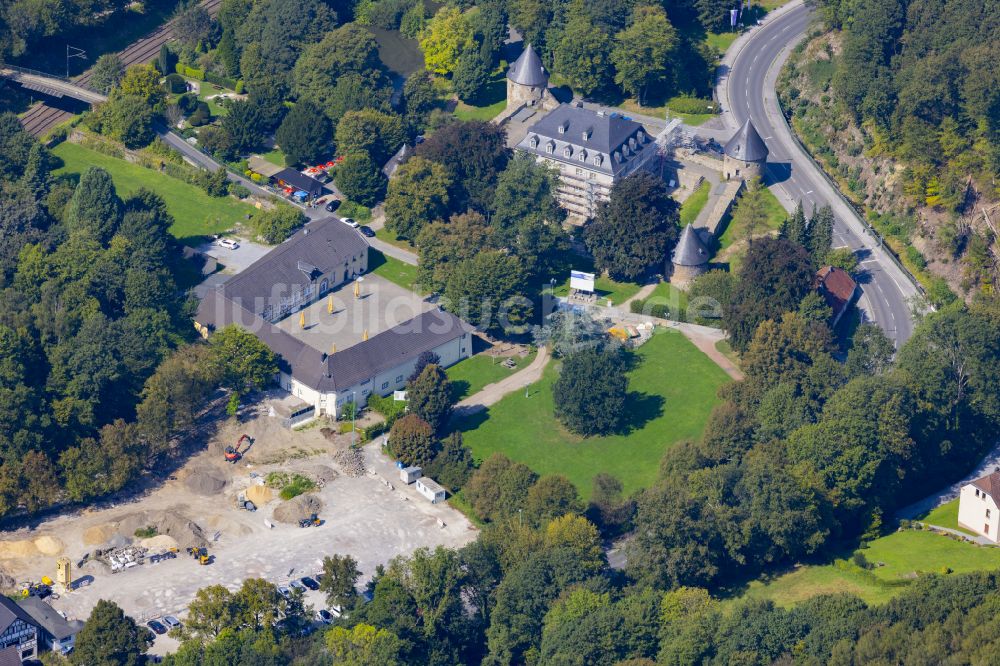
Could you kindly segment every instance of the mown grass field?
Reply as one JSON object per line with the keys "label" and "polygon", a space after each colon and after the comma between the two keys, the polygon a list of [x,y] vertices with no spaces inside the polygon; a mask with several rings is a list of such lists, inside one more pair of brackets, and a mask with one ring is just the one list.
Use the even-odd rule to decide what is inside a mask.
{"label": "mown grass field", "polygon": [[976,533],[958,526],[958,520],[959,500],[957,498],[949,502],[942,504],[919,518],[923,522],[933,525],[946,528],[954,529],[972,536],[976,536]]}
{"label": "mown grass field", "polygon": [[507,377],[530,364],[536,356],[534,351],[525,357],[511,357],[516,363],[515,367],[510,369],[502,365],[505,357],[499,357],[495,359],[486,353],[481,353],[464,360],[447,369],[447,374],[452,386],[452,397],[456,402],[476,393],[489,384],[499,381]]}
{"label": "mown grass field", "polygon": [[175,220],[169,231],[182,242],[193,246],[198,244],[208,235],[222,233],[232,228],[248,214],[256,213],[255,208],[232,197],[211,197],[198,187],[166,175],[87,148],[78,144],[63,142],[51,151],[64,163],[55,174],[79,175],[91,166],[103,168],[111,175],[119,195],[123,197],[143,186],[160,195]]}
{"label": "mown grass field", "polygon": [[[779,229],[783,221],[787,218],[788,214],[776,197],[768,188],[761,188],[762,195],[767,216],[764,226],[755,230],[755,236],[762,235]],[[746,240],[747,230],[745,226],[734,222],[732,217],[728,215],[728,221],[724,220],[725,228],[719,239],[719,246],[722,251],[737,242]]]}
{"label": "mown grass field", "polygon": [[417,274],[417,267],[388,256],[377,250],[370,248],[369,261],[369,272],[380,276],[406,289],[422,293],[416,286]]}
{"label": "mown grass field", "polygon": [[530,386],[527,398],[522,390],[512,393],[486,411],[459,424],[465,442],[479,461],[498,451],[526,464],[539,474],[563,474],[575,484],[585,499],[591,495],[593,477],[600,472],[610,473],[621,480],[626,494],[651,484],[656,479],[659,462],[665,450],[678,441],[700,437],[710,411],[717,402],[716,391],[729,380],[728,376],[677,331],[661,331],[636,352],[636,364],[629,374],[630,381],[626,420],[633,427],[628,433],[584,439],[565,430],[554,416],[552,386],[558,374],[558,362],[548,364],[541,380]]}
{"label": "mown grass field", "polygon": [[868,572],[859,571],[853,567],[841,568],[833,564],[804,566],[789,572],[751,583],[738,598],[770,599],[780,606],[789,607],[814,596],[842,592],[854,593],[872,605],[884,603],[907,588],[898,582],[912,579],[915,574],[943,573],[946,567],[956,573],[1000,569],[1000,548],[974,545],[927,531],[905,530],[888,535],[872,542],[862,551],[869,563],[885,565],[875,567]]}

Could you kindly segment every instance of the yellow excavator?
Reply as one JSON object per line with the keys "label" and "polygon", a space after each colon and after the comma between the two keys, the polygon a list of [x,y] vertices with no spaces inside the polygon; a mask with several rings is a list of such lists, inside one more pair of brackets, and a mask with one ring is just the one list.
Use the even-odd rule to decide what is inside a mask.
{"label": "yellow excavator", "polygon": [[206,548],[196,547],[188,547],[187,552],[202,565],[207,565],[211,562]]}

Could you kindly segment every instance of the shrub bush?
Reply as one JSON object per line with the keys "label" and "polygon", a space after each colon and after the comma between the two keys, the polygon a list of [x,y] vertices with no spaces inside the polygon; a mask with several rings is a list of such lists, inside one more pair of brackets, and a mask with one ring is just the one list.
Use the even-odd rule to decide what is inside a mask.
{"label": "shrub bush", "polygon": [[679,113],[694,114],[719,113],[720,109],[718,104],[712,100],[699,98],[690,96],[679,96],[670,100],[667,105],[670,110]]}
{"label": "shrub bush", "polygon": [[171,93],[185,93],[187,89],[187,85],[183,77],[175,73],[170,73],[165,78],[165,86],[167,91]]}
{"label": "shrub bush", "polygon": [[135,530],[134,535],[136,538],[143,539],[151,538],[157,536],[158,532],[157,528],[151,525],[151,526],[142,527]]}
{"label": "shrub bush", "polygon": [[243,79],[236,81],[235,87],[234,89],[237,94],[241,94],[243,93],[245,89]]}
{"label": "shrub bush", "polygon": [[235,89],[237,82],[230,78],[219,75],[213,72],[204,72],[204,79],[209,82],[230,89]]}
{"label": "shrub bush", "polygon": [[198,101],[196,105],[194,112],[187,118],[190,125],[197,127],[205,125],[210,121],[211,115],[209,107],[206,102]]}
{"label": "shrub bush", "polygon": [[317,485],[312,480],[298,474],[293,474],[289,482],[281,490],[279,494],[282,499],[288,500],[315,489]]}
{"label": "shrub bush", "polygon": [[205,72],[202,70],[190,67],[185,66],[184,69],[183,74],[188,77],[196,80],[203,81],[205,80]]}

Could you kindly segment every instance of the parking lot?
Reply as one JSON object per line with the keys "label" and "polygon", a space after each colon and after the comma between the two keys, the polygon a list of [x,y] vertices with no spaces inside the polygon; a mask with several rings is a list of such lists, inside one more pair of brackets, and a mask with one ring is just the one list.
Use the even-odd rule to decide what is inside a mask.
{"label": "parking lot", "polygon": [[198,246],[197,251],[214,258],[222,265],[223,272],[229,274],[236,274],[241,272],[273,249],[272,247],[249,241],[242,238],[232,237],[238,244],[237,249],[229,249],[221,246],[214,241]]}

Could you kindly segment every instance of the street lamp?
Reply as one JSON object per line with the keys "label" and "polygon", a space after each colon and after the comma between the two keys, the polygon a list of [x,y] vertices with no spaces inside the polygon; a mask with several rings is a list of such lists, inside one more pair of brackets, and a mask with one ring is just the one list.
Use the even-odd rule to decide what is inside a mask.
{"label": "street lamp", "polygon": [[70,67],[69,62],[71,58],[79,58],[85,60],[87,58],[85,50],[71,46],[67,44],[66,49],[66,79],[70,78]]}

